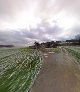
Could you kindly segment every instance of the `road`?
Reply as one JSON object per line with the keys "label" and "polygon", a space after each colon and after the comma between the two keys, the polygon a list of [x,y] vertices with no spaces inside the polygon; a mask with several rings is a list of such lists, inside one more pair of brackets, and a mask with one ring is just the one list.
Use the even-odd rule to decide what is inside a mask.
{"label": "road", "polygon": [[30,92],[80,92],[80,66],[74,58],[65,51],[60,50],[62,51],[59,53],[48,53],[44,54],[44,60],[42,68],[39,75],[31,89]]}

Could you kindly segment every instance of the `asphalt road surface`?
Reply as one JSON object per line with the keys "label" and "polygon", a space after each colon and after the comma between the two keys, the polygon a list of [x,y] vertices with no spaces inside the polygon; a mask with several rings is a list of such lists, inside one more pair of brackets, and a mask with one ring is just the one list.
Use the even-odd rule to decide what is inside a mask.
{"label": "asphalt road surface", "polygon": [[66,52],[61,50],[61,52],[59,53],[45,53],[44,56],[44,60],[42,68],[39,75],[38,76],[38,77],[32,87],[30,91],[31,92],[80,92],[80,66],[75,59]]}

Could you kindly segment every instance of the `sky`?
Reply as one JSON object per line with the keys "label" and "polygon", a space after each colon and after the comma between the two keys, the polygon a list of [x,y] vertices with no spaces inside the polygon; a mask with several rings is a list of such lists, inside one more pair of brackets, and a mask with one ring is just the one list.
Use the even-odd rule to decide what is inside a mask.
{"label": "sky", "polygon": [[35,41],[42,42],[53,41],[58,40],[62,40],[71,39],[75,37],[76,35],[80,34],[80,0],[0,0],[0,44],[12,44],[18,46],[25,46],[32,45]]}

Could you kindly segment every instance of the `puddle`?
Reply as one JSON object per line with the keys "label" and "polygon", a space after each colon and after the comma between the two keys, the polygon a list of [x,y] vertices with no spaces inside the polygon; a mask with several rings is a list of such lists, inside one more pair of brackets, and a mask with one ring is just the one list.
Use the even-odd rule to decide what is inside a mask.
{"label": "puddle", "polygon": [[49,52],[47,53],[52,53],[53,54],[55,52]]}
{"label": "puddle", "polygon": [[49,55],[45,53],[44,55],[47,59],[48,56]]}

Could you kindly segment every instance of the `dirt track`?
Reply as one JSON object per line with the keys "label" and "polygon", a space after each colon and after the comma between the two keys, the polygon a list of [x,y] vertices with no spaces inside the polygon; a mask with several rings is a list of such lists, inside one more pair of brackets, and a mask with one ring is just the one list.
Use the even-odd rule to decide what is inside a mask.
{"label": "dirt track", "polygon": [[45,56],[44,54],[44,61],[40,74],[39,74],[37,79],[31,89],[30,92],[80,92],[80,68],[79,64],[75,62],[75,59],[74,59],[69,55],[65,52],[61,51],[61,53],[48,53],[46,57]]}

